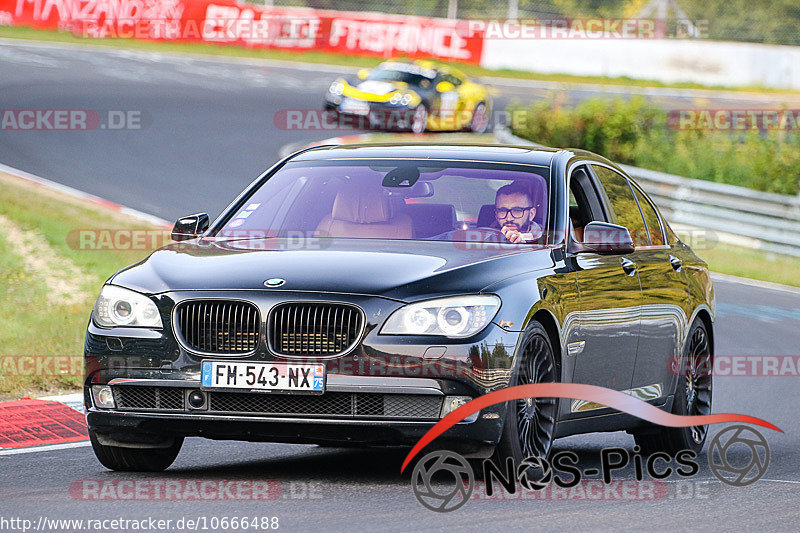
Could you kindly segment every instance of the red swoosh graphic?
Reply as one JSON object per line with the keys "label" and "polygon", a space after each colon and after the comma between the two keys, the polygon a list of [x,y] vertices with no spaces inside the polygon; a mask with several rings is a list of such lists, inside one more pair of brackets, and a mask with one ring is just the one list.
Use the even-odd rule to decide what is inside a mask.
{"label": "red swoosh graphic", "polygon": [[781,429],[766,421],[752,416],[736,414],[721,414],[686,416],[668,413],[648,403],[618,391],[594,385],[561,383],[539,383],[509,387],[479,397],[456,409],[434,425],[418,442],[409,453],[401,468],[401,474],[413,458],[426,446],[451,427],[479,410],[499,403],[526,398],[559,398],[578,399],[603,405],[655,424],[671,427],[685,427],[730,422],[741,422],[753,424],[781,432]]}

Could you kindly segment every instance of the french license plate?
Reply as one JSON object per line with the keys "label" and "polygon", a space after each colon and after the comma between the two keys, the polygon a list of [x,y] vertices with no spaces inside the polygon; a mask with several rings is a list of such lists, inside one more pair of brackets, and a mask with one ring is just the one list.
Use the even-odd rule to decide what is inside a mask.
{"label": "french license plate", "polygon": [[358,100],[352,99],[346,99],[342,101],[340,107],[340,111],[346,113],[361,115],[367,115],[370,110],[369,103]]}
{"label": "french license plate", "polygon": [[243,389],[253,391],[293,393],[323,394],[325,385],[325,367],[321,364],[255,363],[249,362],[203,361],[201,389]]}

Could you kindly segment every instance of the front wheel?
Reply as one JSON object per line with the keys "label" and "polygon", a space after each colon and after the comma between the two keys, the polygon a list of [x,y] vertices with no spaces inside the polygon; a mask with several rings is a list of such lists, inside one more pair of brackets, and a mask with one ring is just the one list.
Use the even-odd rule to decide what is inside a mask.
{"label": "front wheel", "polygon": [[[712,393],[712,383],[711,368],[712,356],[709,334],[702,320],[697,319],[691,327],[681,363],[677,387],[674,396],[672,413],[679,415],[711,415]],[[702,449],[708,432],[708,425],[675,428],[661,426],[654,430],[633,433],[635,440],[645,455],[660,451],[673,455],[682,450],[691,450],[698,454]]]}
{"label": "front wheel", "polygon": [[128,448],[101,444],[96,434],[90,430],[89,434],[92,447],[97,458],[101,464],[110,470],[117,471],[142,472],[160,472],[166,470],[176,459],[181,449],[184,438],[175,438],[173,444],[166,448]]}
{"label": "front wheel", "polygon": [[[544,460],[549,459],[555,432],[557,409],[557,400],[553,398],[528,398],[509,402],[501,439],[496,448],[494,458],[498,465],[503,465],[510,456],[518,466],[525,458],[533,457]],[[520,351],[521,359],[519,370],[514,385],[558,382],[558,377],[554,354],[549,338],[543,326],[536,321],[532,321],[524,332]]]}
{"label": "front wheel", "polygon": [[489,117],[487,113],[487,109],[485,104],[482,102],[477,104],[473,112],[469,127],[470,131],[477,134],[485,133],[488,127],[489,121]]}

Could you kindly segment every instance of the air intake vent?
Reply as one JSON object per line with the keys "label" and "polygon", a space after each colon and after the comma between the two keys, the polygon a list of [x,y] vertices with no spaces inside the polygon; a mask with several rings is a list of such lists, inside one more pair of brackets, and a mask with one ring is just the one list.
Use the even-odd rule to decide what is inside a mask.
{"label": "air intake vent", "polygon": [[271,312],[268,332],[270,348],[276,354],[291,356],[327,356],[343,354],[350,350],[360,338],[365,325],[363,315],[358,307],[346,304],[312,303],[288,303],[276,306]]}
{"label": "air intake vent", "polygon": [[191,301],[179,304],[176,310],[176,326],[177,332],[184,345],[193,351],[202,353],[228,355],[252,353],[256,349],[259,338],[260,315],[256,306],[250,303],[238,301],[209,300],[207,301]]}
{"label": "air intake vent", "polygon": [[151,387],[133,386],[113,386],[112,390],[118,410],[184,410],[184,393],[182,388]]}

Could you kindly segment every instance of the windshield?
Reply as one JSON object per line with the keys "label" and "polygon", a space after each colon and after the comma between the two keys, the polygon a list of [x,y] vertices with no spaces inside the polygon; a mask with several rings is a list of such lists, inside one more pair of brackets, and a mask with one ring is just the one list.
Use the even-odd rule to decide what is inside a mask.
{"label": "windshield", "polygon": [[410,85],[420,86],[424,81],[429,84],[430,80],[420,75],[396,70],[378,69],[373,69],[367,79],[373,81],[398,81],[406,83]]}
{"label": "windshield", "polygon": [[292,237],[316,237],[504,242],[504,234],[512,228],[525,235],[524,240],[511,242],[541,243],[547,216],[547,167],[420,160],[346,160],[289,163],[258,188],[225,223],[218,236],[230,238],[249,238],[265,236]]}

